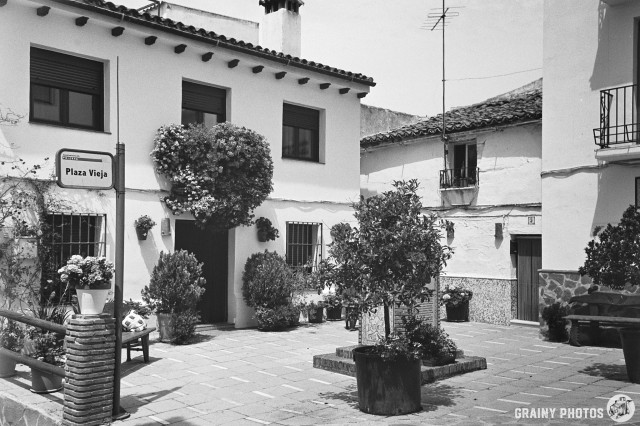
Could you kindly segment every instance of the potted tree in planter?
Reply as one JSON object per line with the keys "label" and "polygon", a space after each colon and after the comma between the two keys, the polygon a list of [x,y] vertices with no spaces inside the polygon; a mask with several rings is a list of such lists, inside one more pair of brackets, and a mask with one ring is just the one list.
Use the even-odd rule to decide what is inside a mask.
{"label": "potted tree in planter", "polygon": [[469,321],[469,302],[473,295],[472,291],[470,290],[455,286],[447,285],[443,291],[440,298],[440,304],[445,306],[447,315],[447,321]]}
{"label": "potted tree in planter", "polygon": [[277,253],[266,251],[253,254],[247,260],[243,274],[243,295],[246,305],[255,309],[259,329],[265,331],[274,331],[297,325],[299,321],[300,307],[295,305],[293,297],[299,286],[298,280],[296,275],[287,264],[285,259]]}
{"label": "potted tree in planter", "polygon": [[[24,336],[24,330],[18,322],[9,319],[3,318],[0,321],[0,347],[19,353],[22,348]],[[13,376],[15,372],[16,361],[0,354],[0,378],[3,378]]]}
{"label": "potted tree in planter", "polygon": [[67,264],[58,270],[61,282],[65,283],[70,288],[75,288],[77,296],[79,308],[81,313],[87,315],[97,315],[102,313],[111,285],[110,281],[114,273],[114,265],[104,257],[96,257],[88,256],[84,258],[78,255],[73,255],[67,262]]}
{"label": "potted tree in planter", "polygon": [[206,281],[202,276],[202,264],[198,262],[194,255],[185,250],[180,250],[173,253],[161,252],[158,261],[152,272],[149,285],[144,287],[142,294],[143,300],[157,316],[158,328],[161,341],[165,342],[184,343],[193,335],[197,321],[196,305],[199,299],[205,291],[204,285]]}
{"label": "potted tree in planter", "polygon": [[134,223],[136,231],[137,236],[139,240],[146,240],[149,230],[153,228],[157,224],[147,215],[143,215],[136,219]]}
{"label": "potted tree in planter", "polygon": [[260,242],[264,242],[277,239],[279,236],[279,230],[273,227],[272,223],[269,219],[264,217],[261,217],[256,220],[256,225],[258,229],[258,239]]}
{"label": "potted tree in planter", "polygon": [[[615,225],[608,224],[605,229],[600,232],[597,237],[590,241],[585,249],[587,257],[584,264],[579,269],[580,275],[588,275],[593,279],[593,284],[607,286],[624,294],[640,285],[640,213],[632,204],[624,212],[619,224]],[[620,328],[620,333],[627,371],[630,381],[634,383],[640,383],[640,329],[634,328]]]}
{"label": "potted tree in planter", "polygon": [[360,312],[367,313],[382,309],[384,316],[384,337],[376,346],[363,346],[353,350],[356,364],[359,407],[361,411],[374,414],[387,415],[406,414],[420,410],[420,360],[422,356],[420,345],[410,340],[411,336],[406,334],[391,334],[390,306],[395,306],[406,310],[409,317],[414,316],[419,305],[431,298],[432,292],[426,285],[433,277],[438,276],[451,254],[451,248],[441,245],[442,225],[436,215],[423,215],[421,202],[417,194],[418,182],[413,180],[406,182],[394,182],[394,189],[366,199],[362,197],[354,206],[358,227],[342,224],[333,227],[331,233],[333,240],[328,260],[321,264],[321,274],[326,284],[335,286],[337,294],[353,293]]}

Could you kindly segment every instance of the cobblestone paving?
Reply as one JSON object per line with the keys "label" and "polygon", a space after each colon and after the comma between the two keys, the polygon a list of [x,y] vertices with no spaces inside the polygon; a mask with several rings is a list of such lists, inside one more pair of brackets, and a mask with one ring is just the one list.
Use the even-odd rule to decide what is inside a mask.
{"label": "cobblestone paving", "polygon": [[[503,424],[614,425],[605,411],[609,397],[622,393],[640,401],[640,386],[628,382],[621,349],[577,347],[540,340],[537,329],[518,326],[505,327],[479,323],[442,323],[444,327],[466,354],[487,357],[488,369],[450,378],[422,387],[422,411],[412,415],[389,417],[367,415],[358,410],[355,378],[312,368],[312,355],[335,351],[335,347],[352,345],[357,342],[357,333],[344,330],[344,322],[328,322],[318,325],[305,325],[291,331],[266,333],[255,330],[212,330],[200,335],[200,343],[184,346],[173,346],[157,342],[153,334],[150,349],[151,363],[141,363],[141,356],[123,364],[121,403],[132,416],[114,425],[261,425],[340,425],[357,423],[371,425],[484,425]],[[44,397],[28,393],[28,369],[20,368],[18,376],[7,383],[32,398],[40,398],[45,404],[61,406],[61,393]],[[544,419],[517,418],[515,413],[549,414],[553,408],[555,417]],[[584,418],[584,409],[595,411],[602,408],[603,418]],[[637,412],[628,424],[640,424],[640,402]],[[572,414],[583,418],[567,418]]]}

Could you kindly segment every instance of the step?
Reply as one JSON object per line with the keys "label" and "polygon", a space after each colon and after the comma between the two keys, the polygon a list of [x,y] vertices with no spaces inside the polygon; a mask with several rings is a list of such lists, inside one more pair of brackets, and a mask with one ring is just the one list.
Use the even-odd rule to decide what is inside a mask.
{"label": "step", "polygon": [[[487,368],[486,359],[481,357],[463,356],[456,359],[455,363],[442,366],[421,366],[421,384],[431,383],[449,377]],[[354,377],[356,376],[356,367],[355,362],[352,357],[352,351],[356,346],[337,348],[335,353],[316,355],[313,358],[313,367],[336,373]]]}
{"label": "step", "polygon": [[[353,350],[358,347],[363,346],[361,345],[354,345],[350,346],[340,347],[336,348],[336,354],[337,356],[342,358],[353,359]],[[456,359],[464,357],[464,351],[461,349],[457,349],[456,354]]]}

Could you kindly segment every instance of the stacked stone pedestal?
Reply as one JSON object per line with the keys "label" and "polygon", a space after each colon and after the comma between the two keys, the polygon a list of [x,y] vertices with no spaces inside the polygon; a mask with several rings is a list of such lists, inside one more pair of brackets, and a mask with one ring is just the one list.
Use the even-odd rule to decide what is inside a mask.
{"label": "stacked stone pedestal", "polygon": [[98,425],[111,423],[115,361],[115,320],[107,314],[101,315],[74,315],[67,326],[66,345],[67,360],[63,419],[64,425]]}

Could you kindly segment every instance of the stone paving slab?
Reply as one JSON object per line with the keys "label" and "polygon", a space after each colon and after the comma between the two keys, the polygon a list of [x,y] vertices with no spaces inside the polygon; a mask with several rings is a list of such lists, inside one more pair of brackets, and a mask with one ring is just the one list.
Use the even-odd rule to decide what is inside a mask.
{"label": "stone paving slab", "polygon": [[[151,335],[150,364],[143,364],[138,357],[124,365],[120,400],[132,417],[115,425],[258,425],[262,424],[291,425],[395,424],[478,425],[510,424],[609,425],[616,424],[604,413],[604,418],[559,418],[559,410],[574,408],[605,409],[608,398],[621,392],[640,401],[640,386],[627,380],[621,349],[572,346],[540,340],[537,329],[519,326],[505,327],[479,323],[442,323],[445,329],[467,355],[487,358],[487,369],[445,379],[422,387],[422,412],[396,417],[372,416],[358,411],[356,382],[353,378],[313,368],[313,356],[357,343],[357,332],[345,330],[343,322],[329,322],[318,325],[305,325],[289,331],[267,333],[254,330],[208,330],[202,333],[198,343],[186,346],[173,346],[157,342],[157,332]],[[0,405],[5,397],[23,401],[55,417],[56,411],[62,412],[61,394],[45,396],[29,393],[29,369],[20,365],[17,378],[0,382]],[[555,418],[522,418],[523,410],[540,410],[556,408]],[[640,424],[640,402],[638,411],[629,424]]]}

